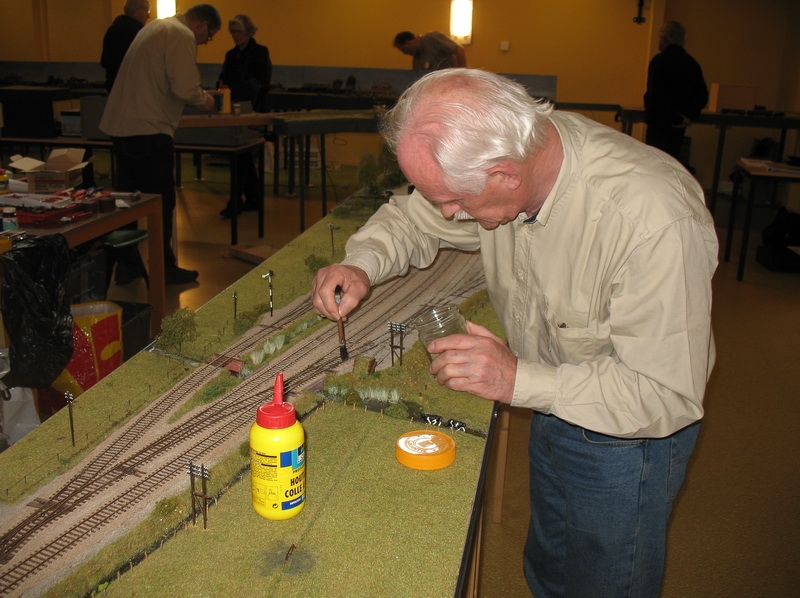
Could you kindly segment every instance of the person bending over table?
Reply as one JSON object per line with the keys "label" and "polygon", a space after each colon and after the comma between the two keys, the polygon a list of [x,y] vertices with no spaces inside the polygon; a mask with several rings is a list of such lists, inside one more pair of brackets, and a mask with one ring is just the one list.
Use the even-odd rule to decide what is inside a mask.
{"label": "person bending over table", "polygon": [[429,71],[450,68],[463,67],[467,66],[466,54],[463,46],[454,41],[439,31],[435,31],[420,35],[408,31],[404,31],[397,34],[394,39],[394,46],[404,54],[412,56],[412,70]]}
{"label": "person bending over table", "polygon": [[[717,264],[717,236],[699,184],[676,160],[615,130],[531,97],[522,86],[504,77],[479,70],[449,69],[427,74],[405,92],[383,122],[382,130],[414,192],[408,197],[393,197],[347,243],[345,260],[320,270],[313,281],[312,300],[316,312],[332,320],[350,317],[373,285],[432,263],[441,247],[480,252],[490,298],[503,326],[508,343],[477,324],[468,322],[468,332],[434,340],[427,348],[434,358],[429,369],[441,385],[533,411],[529,447],[531,515],[522,570],[535,596],[657,597],[661,585],[668,521],[700,429],[705,388],[716,357],[711,328],[711,280]],[[344,291],[339,305],[334,298],[337,285]]]}
{"label": "person bending over table", "polygon": [[216,106],[215,97],[202,89],[196,61],[196,47],[210,42],[221,26],[221,20],[216,8],[209,4],[197,4],[181,14],[151,22],[138,33],[125,56],[107,102],[99,128],[111,137],[116,170],[116,185],[120,191],[136,191],[161,194],[162,200],[164,235],[165,283],[170,284],[183,284],[195,282],[199,272],[178,267],[172,247],[173,217],[176,200],[174,169],[175,158],[174,134],[186,103],[211,112]]}

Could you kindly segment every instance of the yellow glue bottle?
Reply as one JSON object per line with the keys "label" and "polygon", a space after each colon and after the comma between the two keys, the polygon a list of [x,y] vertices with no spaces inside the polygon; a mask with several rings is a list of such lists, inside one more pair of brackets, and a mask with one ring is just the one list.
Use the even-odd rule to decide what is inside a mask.
{"label": "yellow glue bottle", "polygon": [[278,373],[275,380],[272,402],[264,403],[259,407],[256,420],[250,431],[250,450],[252,501],[255,511],[264,518],[275,520],[285,520],[298,514],[304,507],[306,491],[305,478],[305,437],[303,427],[297,420],[294,406],[283,401],[283,373]]}
{"label": "yellow glue bottle", "polygon": [[221,87],[220,91],[222,95],[222,104],[219,112],[222,114],[231,114],[232,107],[231,100],[231,90],[227,87]]}

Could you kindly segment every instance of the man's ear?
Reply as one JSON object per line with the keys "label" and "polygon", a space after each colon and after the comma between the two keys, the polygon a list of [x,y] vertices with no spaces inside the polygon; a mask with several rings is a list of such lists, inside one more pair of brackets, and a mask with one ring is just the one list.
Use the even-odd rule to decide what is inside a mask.
{"label": "man's ear", "polygon": [[516,190],[522,183],[522,178],[521,165],[512,161],[504,161],[490,168],[488,171],[489,176],[497,178],[495,179],[511,190]]}

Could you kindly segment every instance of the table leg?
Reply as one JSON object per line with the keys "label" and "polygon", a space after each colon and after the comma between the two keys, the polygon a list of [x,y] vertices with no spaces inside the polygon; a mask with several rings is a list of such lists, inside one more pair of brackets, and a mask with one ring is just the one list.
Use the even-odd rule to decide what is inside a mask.
{"label": "table leg", "polygon": [[738,167],[734,173],[734,184],[731,197],[731,201],[728,224],[726,241],[724,255],[724,261],[728,262],[730,258],[735,223],[736,209],[743,179],[743,173]]}
{"label": "table leg", "polygon": [[203,180],[202,158],[202,154],[198,153],[193,153],[193,161],[195,166],[196,172],[196,180]]}
{"label": "table leg", "polygon": [[265,177],[264,173],[265,167],[265,163],[266,141],[259,146],[258,155],[258,179],[259,183],[257,200],[258,204],[258,234],[259,238],[263,238],[265,234],[265,216],[264,195]]}
{"label": "table leg", "polygon": [[280,173],[281,167],[280,159],[281,153],[281,146],[282,140],[280,136],[277,136],[273,144],[274,148],[273,161],[273,193],[276,198],[279,194]]}
{"label": "table leg", "polygon": [[307,172],[306,168],[304,168],[304,149],[305,141],[303,137],[297,137],[298,152],[299,178],[298,182],[299,188],[299,199],[300,221],[300,233],[304,232],[305,228],[305,201],[306,185],[307,181],[305,179]]}
{"label": "table leg", "polygon": [[288,150],[287,154],[288,164],[288,186],[287,193],[290,195],[294,193],[295,179],[295,148],[296,138],[292,137],[288,137],[287,140]]}
{"label": "table leg", "polygon": [[320,133],[319,148],[321,172],[321,185],[322,207],[322,213],[323,217],[327,215],[328,211],[327,208],[327,175],[326,162],[325,139],[325,135]]}
{"label": "table leg", "polygon": [[149,279],[148,298],[153,310],[151,324],[151,339],[161,333],[161,324],[166,314],[165,272],[164,255],[163,218],[160,198],[154,205],[154,209],[147,214]]}
{"label": "table leg", "polygon": [[175,154],[175,183],[177,189],[182,189],[182,179],[181,156],[181,152],[176,149]]}
{"label": "table leg", "polygon": [[238,178],[238,169],[239,153],[234,152],[230,156],[231,161],[230,166],[231,177],[230,186],[231,218],[231,245],[234,246],[238,243],[238,206],[240,199],[240,190]]}
{"label": "table leg", "polygon": [[741,249],[737,273],[737,281],[742,281],[747,254],[749,235],[755,201],[756,182],[754,177],[751,177],[751,182],[746,209],[745,216],[744,225],[742,234]]}
{"label": "table leg", "polygon": [[310,167],[311,145],[311,136],[309,135],[304,138],[305,150],[305,159],[302,163],[305,170],[305,181],[308,186],[310,186]]}
{"label": "table leg", "polygon": [[507,405],[502,405],[499,410],[498,423],[497,452],[494,488],[494,501],[492,513],[492,521],[499,524],[502,520],[502,512],[506,472],[508,452],[508,446],[510,426],[510,407]]}
{"label": "table leg", "polygon": [[722,162],[726,135],[726,125],[720,125],[717,146],[711,193],[708,204],[709,210],[713,216],[715,210]]}

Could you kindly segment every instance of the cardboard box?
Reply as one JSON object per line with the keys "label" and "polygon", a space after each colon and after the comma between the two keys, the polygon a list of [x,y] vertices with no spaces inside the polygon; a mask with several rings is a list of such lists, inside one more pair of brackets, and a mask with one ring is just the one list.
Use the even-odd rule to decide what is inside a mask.
{"label": "cardboard box", "polygon": [[52,150],[46,162],[42,162],[33,158],[18,156],[12,156],[12,161],[8,166],[25,173],[28,183],[28,193],[52,193],[76,187],[82,184],[82,169],[90,162],[82,160],[86,150],[79,148],[57,148]]}
{"label": "cardboard box", "polygon": [[722,85],[718,83],[712,83],[709,92],[709,102],[708,109],[712,112],[719,112],[724,109],[743,110],[754,110],[756,101],[756,87],[733,85]]}

